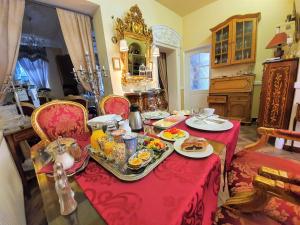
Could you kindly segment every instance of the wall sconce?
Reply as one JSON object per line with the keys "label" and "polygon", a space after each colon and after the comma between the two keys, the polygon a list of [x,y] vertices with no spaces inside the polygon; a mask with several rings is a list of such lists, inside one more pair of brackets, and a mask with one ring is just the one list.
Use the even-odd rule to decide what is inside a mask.
{"label": "wall sconce", "polygon": [[152,56],[155,57],[159,57],[160,55],[159,48],[157,46],[153,45],[152,50]]}
{"label": "wall sconce", "polygon": [[120,40],[120,52],[127,52],[129,50],[127,42],[125,39],[121,39],[123,40]]}

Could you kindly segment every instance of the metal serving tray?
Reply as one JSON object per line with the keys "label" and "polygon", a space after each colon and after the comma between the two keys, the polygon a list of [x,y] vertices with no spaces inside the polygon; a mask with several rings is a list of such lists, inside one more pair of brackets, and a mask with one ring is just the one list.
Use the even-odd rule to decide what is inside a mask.
{"label": "metal serving tray", "polygon": [[[137,170],[131,170],[126,164],[121,168],[117,167],[113,162],[107,160],[98,153],[93,153],[95,152],[91,151],[90,152],[91,157],[103,167],[114,175],[121,180],[126,181],[135,181],[140,179],[146,176],[175,150],[172,144],[164,141],[163,141],[166,145],[166,149],[162,151],[153,151],[153,157],[150,163],[146,166]],[[142,135],[138,134],[138,146],[137,151],[142,150],[141,145],[141,143],[147,136]]]}

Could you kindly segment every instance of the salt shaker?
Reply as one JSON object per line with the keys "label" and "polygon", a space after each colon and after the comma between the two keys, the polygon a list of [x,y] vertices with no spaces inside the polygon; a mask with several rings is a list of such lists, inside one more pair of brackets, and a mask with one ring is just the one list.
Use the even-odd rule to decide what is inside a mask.
{"label": "salt shaker", "polygon": [[77,203],[74,197],[74,193],[71,188],[66,175],[65,170],[64,172],[62,163],[56,162],[54,166],[54,171],[55,187],[59,200],[60,207],[60,211],[61,215],[68,215],[72,213],[77,207]]}

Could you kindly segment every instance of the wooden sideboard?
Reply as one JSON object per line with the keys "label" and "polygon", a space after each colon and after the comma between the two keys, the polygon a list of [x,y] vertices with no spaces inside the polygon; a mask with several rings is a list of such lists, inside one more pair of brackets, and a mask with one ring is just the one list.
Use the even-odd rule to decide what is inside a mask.
{"label": "wooden sideboard", "polygon": [[294,96],[294,82],[296,81],[298,68],[298,58],[293,59],[283,60],[281,61],[264,63],[264,69],[262,81],[262,86],[260,98],[260,105],[258,121],[258,126],[271,127],[271,128],[288,129]]}
{"label": "wooden sideboard", "polygon": [[211,82],[209,91],[209,95],[207,100],[210,107],[215,109],[216,114],[225,117],[232,119],[236,119],[240,120],[245,123],[251,123],[251,116],[252,98],[254,78],[254,75],[242,75],[240,76],[229,77],[215,78],[211,79]]}
{"label": "wooden sideboard", "polygon": [[163,110],[167,110],[168,108],[168,104],[165,95],[165,91],[162,89],[154,89],[156,90],[151,90],[143,92],[138,92],[126,93],[124,94],[129,100],[131,104],[137,104],[139,107],[141,112],[150,111],[154,111],[158,109]]}

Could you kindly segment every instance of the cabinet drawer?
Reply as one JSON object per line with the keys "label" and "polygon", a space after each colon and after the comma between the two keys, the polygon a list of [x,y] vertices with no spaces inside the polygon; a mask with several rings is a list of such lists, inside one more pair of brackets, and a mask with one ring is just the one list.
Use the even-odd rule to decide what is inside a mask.
{"label": "cabinet drawer", "polygon": [[250,101],[250,96],[230,96],[230,101]]}
{"label": "cabinet drawer", "polygon": [[209,103],[226,103],[227,101],[227,96],[208,96],[207,101]]}

